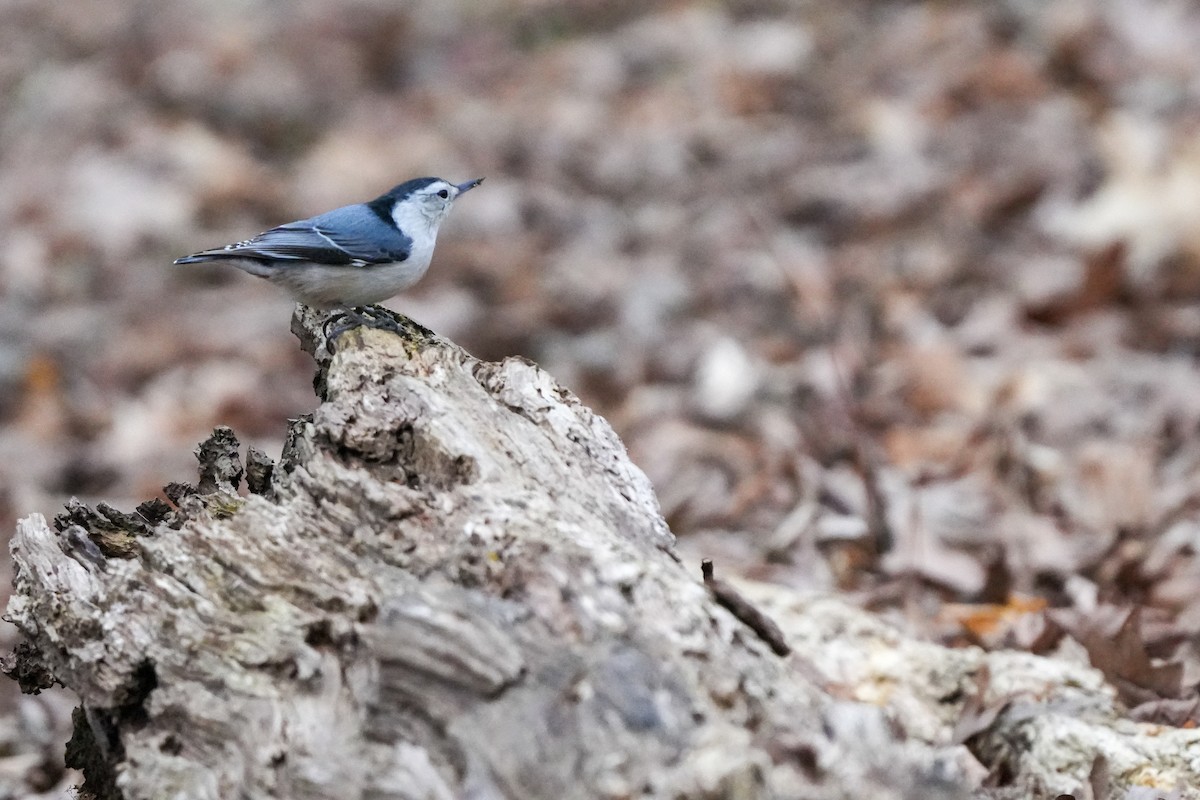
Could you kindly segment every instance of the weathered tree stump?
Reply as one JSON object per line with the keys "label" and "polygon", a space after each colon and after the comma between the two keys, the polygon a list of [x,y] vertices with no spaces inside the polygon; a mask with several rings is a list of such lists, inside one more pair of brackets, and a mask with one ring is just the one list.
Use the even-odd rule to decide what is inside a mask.
{"label": "weathered tree stump", "polygon": [[104,798],[451,798],[700,797],[930,798],[966,796],[954,759],[937,747],[899,740],[864,706],[862,727],[828,724],[835,702],[801,653],[788,655],[724,598],[700,582],[699,565],[680,564],[650,485],[609,426],[536,366],[519,358],[486,364],[415,325],[402,334],[353,330],[330,356],[311,317],[300,314],[296,331],[318,362],[317,390],[323,401],[313,417],[296,421],[278,462],[251,451],[246,472],[250,495],[238,495],[243,469],[236,438],[223,428],[199,448],[200,484],[167,488],[175,507],[152,501],[133,514],[75,504],[52,525],[36,514],[22,521],[14,541],[15,592],[7,613],[27,638],[12,670],[30,690],[54,680],[77,692],[81,703],[67,757],[86,774],[85,792]]}

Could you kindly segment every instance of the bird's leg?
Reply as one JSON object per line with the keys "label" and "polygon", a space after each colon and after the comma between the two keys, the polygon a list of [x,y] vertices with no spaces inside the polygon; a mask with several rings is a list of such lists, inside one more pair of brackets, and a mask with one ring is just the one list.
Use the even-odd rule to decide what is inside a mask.
{"label": "bird's leg", "polygon": [[334,312],[325,320],[322,326],[322,331],[332,353],[332,343],[345,332],[363,322],[361,317],[352,307],[345,307]]}
{"label": "bird's leg", "polygon": [[370,305],[357,308],[363,317],[369,321],[367,326],[395,333],[401,332],[401,324],[393,311],[378,305]]}
{"label": "bird's leg", "polygon": [[379,305],[371,305],[359,309],[365,313],[371,314],[378,320],[378,324],[373,327],[403,335],[410,336],[416,334],[431,338],[437,336],[433,331],[401,313]]}
{"label": "bird's leg", "polygon": [[321,327],[326,340],[326,346],[331,355],[335,350],[335,342],[343,334],[356,327],[370,325],[369,321],[359,313],[356,308],[347,306],[343,309],[331,314]]}
{"label": "bird's leg", "polygon": [[335,351],[335,342],[342,334],[356,327],[365,327],[397,333],[401,330],[399,323],[387,310],[377,306],[349,306],[333,314],[324,322],[322,329],[330,354]]}

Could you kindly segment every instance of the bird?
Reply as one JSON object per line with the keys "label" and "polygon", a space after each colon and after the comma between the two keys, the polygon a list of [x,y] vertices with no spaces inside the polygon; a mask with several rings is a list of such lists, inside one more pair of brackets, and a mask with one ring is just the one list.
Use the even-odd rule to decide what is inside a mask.
{"label": "bird", "polygon": [[[326,322],[326,336],[331,340],[355,325],[397,330],[395,318],[366,308],[391,297],[417,283],[429,269],[440,225],[460,196],[483,183],[483,177],[457,184],[436,177],[421,177],[400,184],[371,201],[346,206],[269,229],[249,239],[179,258],[173,263],[181,265],[223,261],[287,290],[296,301],[316,309],[340,311]],[[352,322],[330,334],[328,325],[335,319],[348,319]]]}

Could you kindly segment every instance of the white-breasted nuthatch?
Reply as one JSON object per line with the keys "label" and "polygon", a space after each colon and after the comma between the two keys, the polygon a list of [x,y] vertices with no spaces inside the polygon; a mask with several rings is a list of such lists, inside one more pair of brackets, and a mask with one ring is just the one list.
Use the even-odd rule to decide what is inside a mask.
{"label": "white-breasted nuthatch", "polygon": [[325,213],[276,227],[243,241],[180,258],[175,264],[223,261],[287,289],[296,301],[318,309],[343,309],[356,324],[394,329],[394,322],[385,317],[364,317],[358,308],[385,300],[420,281],[430,265],[438,230],[458,196],[481,184],[482,178],[455,185],[435,177],[411,179],[369,202],[341,207]]}

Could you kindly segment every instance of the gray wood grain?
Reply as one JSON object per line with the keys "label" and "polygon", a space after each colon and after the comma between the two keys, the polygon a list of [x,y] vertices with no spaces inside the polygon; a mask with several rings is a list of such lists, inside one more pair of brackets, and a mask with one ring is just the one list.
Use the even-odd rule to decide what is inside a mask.
{"label": "gray wood grain", "polygon": [[402,336],[375,331],[349,332],[330,357],[309,317],[301,315],[295,327],[319,363],[316,387],[324,400],[310,420],[296,420],[279,463],[250,455],[253,494],[236,493],[243,469],[233,432],[221,428],[199,450],[200,486],[173,488],[178,508],[151,521],[77,509],[55,527],[36,514],[22,521],[12,546],[17,576],[8,615],[27,636],[26,675],[34,662],[81,697],[73,756],[87,776],[86,790],[104,798],[208,798],[963,797],[932,749],[898,745],[894,754],[868,752],[850,736],[840,744],[824,722],[832,701],[800,653],[781,659],[753,631],[717,604],[699,580],[699,567],[680,564],[651,487],[608,424],[532,363],[519,359],[486,364],[414,325]]}

